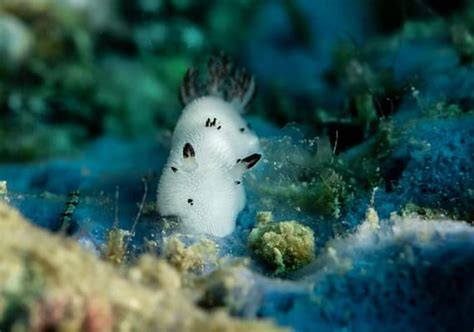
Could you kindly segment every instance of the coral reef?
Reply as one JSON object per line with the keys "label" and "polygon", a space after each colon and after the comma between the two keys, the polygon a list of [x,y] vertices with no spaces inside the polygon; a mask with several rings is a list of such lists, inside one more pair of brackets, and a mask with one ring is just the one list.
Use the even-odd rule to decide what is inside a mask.
{"label": "coral reef", "polygon": [[[303,0],[236,1],[142,0],[0,0],[0,265],[0,331],[89,330],[276,330],[276,325],[255,318],[268,318],[297,331],[418,331],[473,330],[474,163],[474,2],[465,0],[444,1],[428,0],[321,1]],[[233,232],[227,237],[183,235],[175,218],[158,216],[156,198],[148,188],[156,188],[174,139],[171,132],[181,113],[180,97],[186,103],[206,93],[226,99],[239,109],[248,102],[255,82],[257,94],[229,140],[235,148],[246,148],[257,135],[261,149],[259,165],[238,182],[247,191],[231,224]],[[223,50],[255,75],[232,70],[226,56],[208,66],[199,66],[185,74],[188,68]],[[217,131],[217,112],[223,108],[202,107],[194,116],[197,123]],[[219,183],[201,179],[206,191],[193,186],[203,199],[223,196]],[[230,156],[229,169],[245,156]],[[195,72],[212,71],[201,82]],[[200,117],[206,112],[213,113],[208,122]],[[222,79],[224,71],[234,80]]]}
{"label": "coral reef", "polygon": [[[168,278],[176,275],[169,266],[161,269],[167,275],[151,277],[143,266],[148,258],[143,258],[139,275],[135,272],[130,272],[133,278],[129,279],[120,275],[113,267],[84,252],[73,241],[54,236],[31,225],[17,211],[0,201],[0,328],[5,331],[14,330],[29,330],[40,331],[52,329],[60,331],[71,330],[98,331],[124,330],[189,331],[201,331],[215,330],[236,331],[244,329],[251,331],[268,331],[279,330],[266,322],[246,322],[230,318],[223,312],[206,313],[195,306]],[[167,280],[164,284],[157,280]]]}

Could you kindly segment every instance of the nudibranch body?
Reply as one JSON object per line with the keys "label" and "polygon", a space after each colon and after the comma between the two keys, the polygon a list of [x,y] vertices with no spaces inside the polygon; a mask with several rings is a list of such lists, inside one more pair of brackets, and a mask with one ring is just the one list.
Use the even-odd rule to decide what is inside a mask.
{"label": "nudibranch body", "polygon": [[[190,172],[182,172],[182,174],[173,173],[170,169],[165,169],[160,180],[158,192],[158,204],[160,213],[165,216],[175,216],[179,218],[181,231],[192,234],[199,233],[211,234],[215,236],[224,236],[230,234],[234,228],[240,202],[239,200],[241,187],[235,185],[230,177],[226,177],[224,172],[219,172],[216,173],[211,170],[197,170]],[[180,180],[176,181],[175,176],[180,176]]]}
{"label": "nudibranch body", "polygon": [[169,160],[176,160],[181,156],[183,148],[185,144],[190,144],[193,148],[195,152],[195,163],[204,167],[212,167],[215,169],[224,169],[228,171],[234,167],[236,160],[254,153],[260,153],[260,149],[258,139],[246,140],[245,136],[238,140],[231,136],[217,130],[207,128],[195,127],[190,129],[175,140],[170,152]]}
{"label": "nudibranch body", "polygon": [[244,71],[234,68],[233,64],[225,57],[213,57],[208,65],[210,78],[205,90],[198,81],[197,72],[192,69],[188,70],[181,88],[181,97],[185,107],[173,133],[170,155],[161,176],[158,187],[157,200],[158,210],[162,216],[178,216],[182,232],[196,234],[208,234],[216,236],[226,236],[234,230],[237,217],[245,205],[245,193],[242,181],[243,174],[256,165],[261,157],[258,138],[243,119],[241,114],[254,93],[254,79]]}
{"label": "nudibranch body", "polygon": [[[175,128],[172,139],[172,147],[179,147],[188,142],[197,148],[204,146],[209,147],[197,155],[201,158],[206,158],[211,154],[217,153],[219,159],[225,162],[229,160],[234,161],[240,157],[249,155],[260,151],[259,139],[243,118],[236,107],[220,98],[211,96],[205,96],[192,101],[189,105],[186,106]],[[194,144],[189,141],[193,140]],[[214,149],[218,151],[211,151]]]}
{"label": "nudibranch body", "polygon": [[242,182],[242,175],[260,159],[259,153],[248,158],[236,161],[234,168],[230,171],[215,168],[215,164],[198,166],[190,170],[186,168],[185,164],[192,161],[185,160],[195,158],[190,156],[181,158],[181,160],[169,160],[164,169],[159,184],[157,201],[160,213],[164,216],[175,216],[179,218],[182,232],[197,234],[203,233],[218,236],[225,236],[231,233],[235,227],[235,222],[239,213],[245,205],[245,194]]}

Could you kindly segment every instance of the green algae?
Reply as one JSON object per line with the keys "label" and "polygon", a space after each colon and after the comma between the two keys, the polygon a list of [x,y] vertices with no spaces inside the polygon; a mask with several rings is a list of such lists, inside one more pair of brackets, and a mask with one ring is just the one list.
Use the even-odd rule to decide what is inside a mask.
{"label": "green algae", "polygon": [[341,216],[342,210],[346,207],[353,196],[350,192],[351,188],[343,177],[337,171],[329,168],[323,172],[317,177],[307,182],[301,183],[296,182],[289,184],[269,186],[260,188],[262,194],[290,202],[297,210],[303,210],[312,212],[316,212],[324,216],[331,216],[337,219]]}
{"label": "green algae", "polygon": [[393,122],[389,120],[385,120],[380,123],[378,130],[375,135],[363,145],[354,151],[349,152],[341,157],[346,165],[351,165],[352,175],[355,182],[359,184],[359,188],[363,188],[366,190],[371,190],[376,187],[383,185],[384,180],[381,167],[386,159],[388,158],[399,140],[399,131],[396,130]]}
{"label": "green algae", "polygon": [[439,101],[423,109],[423,115],[429,118],[436,119],[445,119],[463,116],[464,115],[474,114],[474,109],[463,109],[460,105],[446,102],[444,101]]}
{"label": "green algae", "polygon": [[[238,51],[240,43],[245,40],[246,30],[239,22],[250,20],[258,5],[251,2],[200,4],[189,2],[171,2],[167,4],[151,4],[146,1],[129,2],[105,0],[100,2],[87,0],[79,3],[72,1],[40,0],[29,1],[5,0],[0,2],[0,54],[3,60],[0,64],[0,113],[5,121],[0,124],[0,160],[27,161],[74,153],[76,148],[102,134],[135,137],[145,133],[152,134],[157,128],[171,129],[176,121],[180,108],[175,92],[187,68],[199,58],[203,58],[209,53],[214,42],[224,49]],[[195,9],[202,14],[195,18]]]}
{"label": "green algae", "polygon": [[451,40],[454,47],[458,54],[461,63],[466,64],[471,63],[474,58],[474,35],[472,31],[470,31],[468,27],[462,24],[454,24],[451,28]]}
{"label": "green algae", "polygon": [[448,218],[453,220],[460,219],[459,216],[449,212],[442,209],[436,209],[427,207],[423,207],[412,203],[408,203],[400,210],[400,215],[403,217],[417,217],[423,220],[439,220]]}
{"label": "green algae", "polygon": [[270,175],[257,181],[251,177],[248,182],[252,189],[259,193],[263,209],[273,210],[281,202],[289,203],[289,207],[294,210],[311,212],[326,217],[339,218],[353,200],[356,187],[350,170],[342,159],[335,155],[336,146],[332,147],[326,137],[321,138],[292,140],[288,135],[272,141],[263,141],[265,159]]}
{"label": "green algae", "polygon": [[83,141],[84,136],[79,127],[73,126],[66,128],[34,125],[30,122],[34,120],[30,118],[24,121],[18,119],[18,122],[14,123],[7,121],[0,124],[0,161],[14,161],[21,162],[44,159],[53,156],[71,154],[77,152],[78,144]]}
{"label": "green algae", "polygon": [[257,218],[258,222],[256,226],[250,233],[248,239],[248,245],[256,256],[276,274],[284,274],[296,270],[309,263],[314,257],[315,245],[314,238],[314,234],[312,230],[296,221],[284,221],[276,222],[271,219],[271,214],[266,213],[264,214],[258,213]]}

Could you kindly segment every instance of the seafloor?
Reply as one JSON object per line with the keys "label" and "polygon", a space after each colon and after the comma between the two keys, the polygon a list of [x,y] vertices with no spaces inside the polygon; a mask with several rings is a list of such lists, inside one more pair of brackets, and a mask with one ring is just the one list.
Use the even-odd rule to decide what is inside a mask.
{"label": "seafloor", "polygon": [[[315,331],[473,331],[474,323],[474,9],[473,1],[291,0],[254,1],[126,0],[0,0],[0,331]],[[209,54],[224,50],[253,73],[259,89],[245,117],[262,141],[263,159],[244,179],[248,200],[232,234],[223,238],[180,234],[174,221],[162,218],[156,213],[156,185],[168,154],[171,134],[182,108],[176,94],[187,67],[204,67]]]}

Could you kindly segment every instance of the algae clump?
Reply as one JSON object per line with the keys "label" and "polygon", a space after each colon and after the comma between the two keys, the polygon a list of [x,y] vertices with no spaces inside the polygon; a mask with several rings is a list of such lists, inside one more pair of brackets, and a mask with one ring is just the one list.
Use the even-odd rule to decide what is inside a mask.
{"label": "algae clump", "polygon": [[160,258],[151,254],[143,254],[138,260],[135,266],[132,267],[128,272],[129,278],[151,287],[156,288],[177,290],[181,288],[181,276],[177,270],[163,259]]}
{"label": "algae clump", "polygon": [[271,213],[265,212],[259,212],[257,215],[257,225],[250,233],[248,239],[249,246],[260,259],[277,274],[283,274],[286,272],[294,271],[307,264],[314,258],[315,241],[313,231],[309,228],[296,221],[289,221],[273,222]]}
{"label": "algae clump", "polygon": [[198,242],[188,246],[184,243],[181,240],[178,236],[171,236],[165,240],[164,256],[168,262],[180,272],[193,272],[197,273],[202,272],[205,268],[206,264],[213,264],[217,262],[217,247],[215,243],[208,239],[202,239]]}

